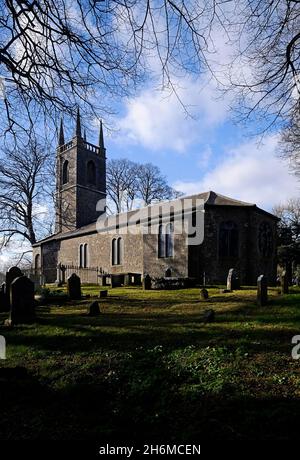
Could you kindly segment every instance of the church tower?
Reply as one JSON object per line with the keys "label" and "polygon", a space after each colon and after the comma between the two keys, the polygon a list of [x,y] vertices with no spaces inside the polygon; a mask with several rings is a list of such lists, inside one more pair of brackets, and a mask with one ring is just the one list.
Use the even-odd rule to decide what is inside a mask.
{"label": "church tower", "polygon": [[69,141],[65,143],[63,123],[61,119],[57,151],[56,188],[56,233],[64,232],[78,229],[91,223],[95,222],[100,215],[104,210],[104,206],[100,207],[103,211],[96,211],[96,207],[99,200],[103,200],[105,204],[106,194],[106,150],[104,146],[104,142],[102,122],[100,122],[99,142],[97,146],[86,141],[86,135],[82,136],[80,113],[78,107],[75,132],[73,138]]}

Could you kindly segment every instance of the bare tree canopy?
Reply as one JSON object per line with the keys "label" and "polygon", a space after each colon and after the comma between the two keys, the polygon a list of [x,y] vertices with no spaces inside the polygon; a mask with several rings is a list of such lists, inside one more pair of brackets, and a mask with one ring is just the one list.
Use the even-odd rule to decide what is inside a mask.
{"label": "bare tree canopy", "polygon": [[111,211],[121,212],[130,210],[139,205],[148,205],[155,201],[165,200],[175,198],[181,194],[169,186],[165,178],[158,167],[150,163],[145,164],[141,164],[124,159],[108,160],[107,169],[107,183],[108,205],[113,202],[113,208]]}
{"label": "bare tree canopy", "polygon": [[12,238],[18,238],[33,244],[40,238],[47,235],[51,230],[48,226],[49,210],[47,206],[51,192],[51,183],[47,174],[47,168],[48,156],[44,149],[35,141],[31,141],[28,147],[19,147],[13,151],[7,151],[5,156],[0,162],[0,219],[1,247],[7,246]]}
{"label": "bare tree canopy", "polygon": [[280,144],[279,151],[282,157],[288,161],[290,168],[296,175],[300,180],[300,113],[296,112],[291,118],[289,122],[283,130],[282,132]]}
{"label": "bare tree canopy", "polygon": [[[100,1],[78,0],[44,0],[40,1],[24,0],[2,0],[0,11],[0,73],[5,91],[4,103],[8,124],[7,129],[14,129],[29,121],[33,123],[38,113],[52,114],[55,109],[74,112],[75,106],[80,100],[86,103],[94,112],[107,110],[104,99],[105,94],[120,96],[127,94],[130,89],[143,79],[145,71],[153,64],[146,61],[154,58],[159,64],[159,72],[165,79],[169,80],[171,69],[199,71],[202,55],[202,47],[206,47],[205,38],[201,36],[199,19],[203,11],[197,3],[187,6],[183,1],[163,0],[114,0]],[[21,118],[15,109],[21,105],[27,110]]]}
{"label": "bare tree canopy", "polygon": [[[108,0],[104,1],[72,0],[2,0],[0,12],[0,73],[5,91],[3,102],[8,125],[2,120],[2,129],[14,129],[36,119],[41,113],[51,115],[56,109],[74,113],[75,106],[80,100],[98,115],[112,108],[106,104],[105,94],[123,96],[153,72],[160,76],[162,84],[172,86],[172,76],[185,73],[197,74],[207,71],[219,80],[224,88],[237,90],[236,104],[247,120],[252,115],[259,118],[266,130],[275,123],[288,119],[292,111],[299,108],[299,2],[295,0],[146,0]],[[17,108],[24,109],[21,117]]]}

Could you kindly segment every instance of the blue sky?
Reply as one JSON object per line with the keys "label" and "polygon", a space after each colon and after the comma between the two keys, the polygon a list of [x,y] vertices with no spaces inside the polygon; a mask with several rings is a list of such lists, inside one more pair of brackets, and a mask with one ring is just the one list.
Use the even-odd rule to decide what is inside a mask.
{"label": "blue sky", "polygon": [[[124,100],[118,115],[114,119],[115,130],[106,133],[107,158],[119,158],[123,157],[142,162],[151,162],[159,166],[168,179],[171,185],[185,193],[191,193],[211,190],[259,205],[270,211],[274,205],[283,202],[299,193],[299,184],[289,170],[289,165],[277,157],[278,134],[271,132],[263,137],[250,135],[247,126],[237,125],[232,121],[233,114],[229,109],[231,100],[228,96],[221,99],[213,81],[204,86],[199,82],[187,78],[180,81],[182,101],[187,106],[188,116],[175,95],[168,96],[148,86],[133,97]],[[260,126],[253,127],[259,132]]]}

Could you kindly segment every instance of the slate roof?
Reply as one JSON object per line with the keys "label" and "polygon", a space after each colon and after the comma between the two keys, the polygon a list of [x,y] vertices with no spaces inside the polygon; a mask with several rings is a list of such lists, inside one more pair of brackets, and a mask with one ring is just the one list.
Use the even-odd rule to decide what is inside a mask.
{"label": "slate roof", "polygon": [[[268,215],[276,220],[280,220],[275,216],[262,209],[257,207],[255,204],[241,201],[219,194],[213,191],[210,191],[201,193],[187,196],[180,197],[176,200],[170,200],[173,201],[188,199],[196,200],[197,199],[203,199],[204,201],[205,207],[209,206],[223,206],[256,208],[258,211]],[[54,234],[44,239],[37,242],[33,247],[38,246],[43,243],[49,242],[53,240],[57,240],[71,238],[93,233],[97,233],[96,225],[96,221],[83,227],[67,232]],[[121,219],[134,215],[138,210],[134,210],[114,215],[116,216],[109,216],[108,219],[114,219],[117,217]],[[160,202],[141,209],[146,209],[151,206],[159,205],[164,202]]]}

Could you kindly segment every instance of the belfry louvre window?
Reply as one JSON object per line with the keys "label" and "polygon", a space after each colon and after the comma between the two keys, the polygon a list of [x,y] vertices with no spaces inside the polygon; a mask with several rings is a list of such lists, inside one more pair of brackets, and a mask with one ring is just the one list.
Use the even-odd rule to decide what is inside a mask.
{"label": "belfry louvre window", "polygon": [[174,227],[173,223],[170,223],[166,225],[161,225],[159,226],[158,237],[158,257],[160,258],[169,257],[173,257],[174,253]]}
{"label": "belfry louvre window", "polygon": [[96,168],[94,163],[91,159],[87,164],[87,183],[91,185],[96,185]]}
{"label": "belfry louvre window", "polygon": [[225,257],[233,258],[237,258],[239,254],[239,233],[238,228],[236,223],[232,221],[229,221],[220,223],[219,232],[219,255],[221,258]]}
{"label": "belfry louvre window", "polygon": [[112,265],[121,265],[123,261],[123,241],[121,237],[117,238],[114,238],[112,241]]}
{"label": "belfry louvre window", "polygon": [[79,247],[79,267],[82,268],[87,268],[89,263],[88,258],[89,258],[88,249],[88,245],[86,242],[85,244],[81,244]]}
{"label": "belfry louvre window", "polygon": [[68,160],[65,160],[63,164],[62,177],[62,183],[65,184],[69,182],[69,164]]}

